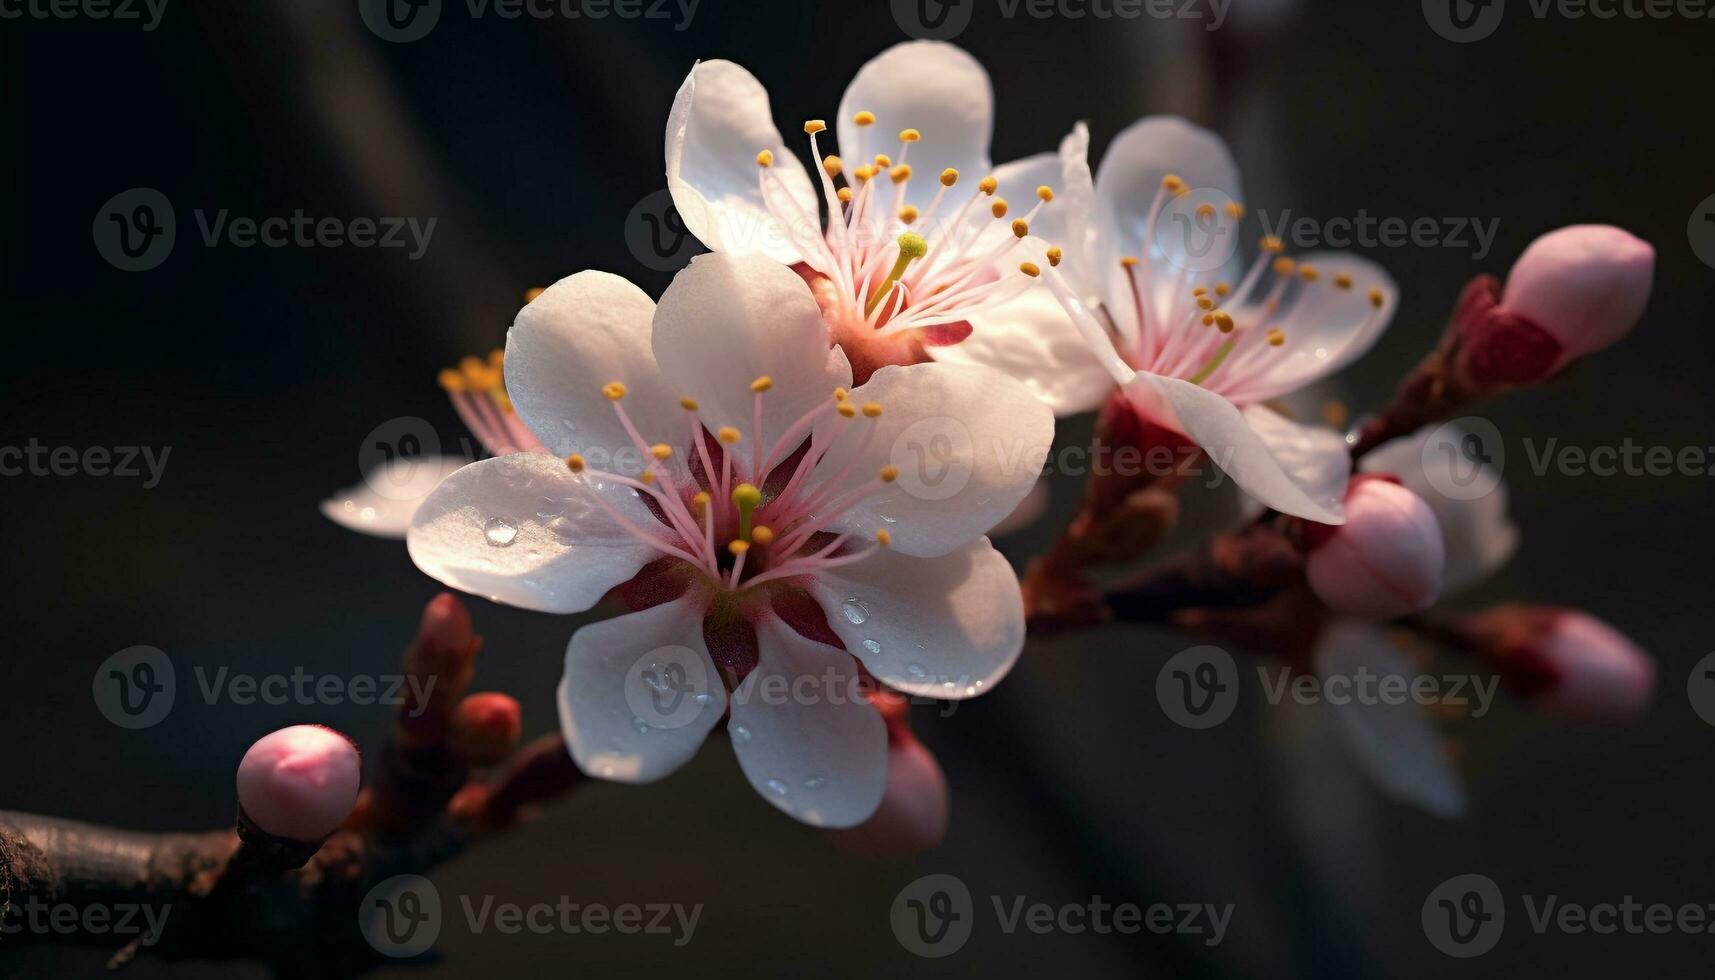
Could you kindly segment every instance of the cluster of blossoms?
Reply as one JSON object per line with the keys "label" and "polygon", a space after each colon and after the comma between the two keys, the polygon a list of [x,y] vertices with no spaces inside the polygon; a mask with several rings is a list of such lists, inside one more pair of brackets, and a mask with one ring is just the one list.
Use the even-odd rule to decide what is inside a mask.
{"label": "cluster of blossoms", "polygon": [[[1415,395],[1377,431],[1381,448],[1285,416],[1277,401],[1347,366],[1374,346],[1399,305],[1396,284],[1377,264],[1347,253],[1289,254],[1268,236],[1248,264],[1235,249],[1245,215],[1238,169],[1220,138],[1177,118],[1147,117],[1116,136],[1093,173],[1082,123],[1054,150],[996,167],[988,158],[994,99],[984,70],[950,44],[912,41],[871,60],[845,90],[829,148],[826,120],[803,122],[811,167],[784,146],[762,84],[729,61],[697,63],[674,99],[666,129],[666,181],[687,228],[712,250],[679,273],[658,303],[617,275],[580,271],[532,297],[493,356],[467,359],[440,378],[461,417],[494,456],[459,468],[433,463],[398,477],[423,491],[330,500],[328,515],[369,532],[403,534],[417,567],[450,586],[523,608],[571,615],[612,597],[631,610],[573,635],[558,696],[563,734],[576,763],[593,776],[641,783],[672,772],[724,721],[745,776],[770,803],[806,823],[841,829],[914,808],[896,796],[939,798],[912,811],[945,822],[945,786],[932,759],[901,730],[891,692],[946,699],[980,695],[1004,677],[1023,649],[1027,614],[1017,574],[986,537],[1032,490],[1053,437],[1054,417],[1098,409],[1139,441],[1197,447],[1273,518],[1290,523],[1302,588],[1329,616],[1317,665],[1353,648],[1386,649],[1370,623],[1419,612],[1503,563],[1516,541],[1500,496],[1464,507],[1429,490],[1414,434],[1448,405]],[[1626,332],[1641,314],[1654,255],[1619,229],[1576,228],[1545,237],[1524,254],[1505,287],[1481,280],[1467,291],[1426,390],[1468,398],[1542,380]],[[1470,644],[1513,673],[1584,707],[1631,707],[1649,694],[1648,662],[1625,641],[1578,620],[1537,612],[1470,626]],[[1379,781],[1436,809],[1454,809],[1439,774],[1409,779],[1386,748],[1372,752]],[[1413,718],[1375,743],[1422,745]]]}

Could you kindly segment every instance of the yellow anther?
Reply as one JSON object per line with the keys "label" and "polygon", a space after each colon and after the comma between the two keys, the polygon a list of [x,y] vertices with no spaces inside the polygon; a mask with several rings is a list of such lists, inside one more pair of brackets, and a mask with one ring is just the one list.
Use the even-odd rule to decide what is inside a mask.
{"label": "yellow anther", "polygon": [[615,381],[603,385],[602,390],[603,395],[612,401],[616,402],[622,399],[627,393],[627,388],[622,382]]}
{"label": "yellow anther", "polygon": [[1267,343],[1272,346],[1278,347],[1283,345],[1286,339],[1284,332],[1277,328],[1270,328],[1265,335]]}
{"label": "yellow anther", "polygon": [[1353,281],[1351,277],[1344,273],[1336,274],[1334,281],[1335,286],[1343,290],[1348,290],[1353,286]]}
{"label": "yellow anther", "polygon": [[532,287],[525,292],[524,297],[525,304],[531,303],[546,291],[544,287]]}
{"label": "yellow anther", "polygon": [[1237,220],[1241,219],[1245,212],[1243,205],[1235,201],[1230,201],[1225,204],[1224,209],[1226,214],[1230,219]]}
{"label": "yellow anther", "polygon": [[1201,309],[1205,311],[1210,311],[1215,308],[1215,304],[1213,300],[1206,296],[1196,298],[1196,305]]}
{"label": "yellow anther", "polygon": [[692,506],[695,516],[700,517],[705,513],[712,500],[711,495],[705,491],[700,491],[692,497]]}
{"label": "yellow anther", "polygon": [[729,426],[721,427],[717,432],[717,439],[722,443],[726,445],[733,445],[738,444],[741,440],[741,434],[738,429]]}
{"label": "yellow anther", "polygon": [[1199,286],[1193,289],[1192,292],[1193,296],[1201,297],[1206,295],[1208,291],[1205,287]]}
{"label": "yellow anther", "polygon": [[1231,288],[1229,284],[1225,282],[1217,282],[1214,287],[1214,292],[1219,297],[1226,297],[1231,292]]}
{"label": "yellow anther", "polygon": [[697,411],[699,407],[698,402],[689,398],[682,398],[679,402],[681,408],[687,411]]}
{"label": "yellow anther", "polygon": [[1214,217],[1216,209],[1212,203],[1205,202],[1198,205],[1195,211],[1196,216],[1203,218],[1210,218]]}
{"label": "yellow anther", "polygon": [[901,222],[908,225],[914,222],[919,216],[919,212],[917,208],[910,205],[906,205],[899,210],[898,217]]}
{"label": "yellow anther", "polygon": [[919,131],[913,128],[909,128],[902,130],[899,134],[899,139],[903,142],[908,143],[915,142],[921,139],[921,135]]}
{"label": "yellow anther", "polygon": [[473,355],[466,355],[459,361],[459,369],[468,379],[479,380],[483,375],[485,368],[484,362]]}
{"label": "yellow anther", "polygon": [[1123,268],[1130,269],[1136,267],[1140,262],[1140,258],[1133,256],[1123,256],[1120,261]]}
{"label": "yellow anther", "polygon": [[1319,271],[1312,265],[1306,263],[1300,265],[1299,272],[1300,276],[1304,281],[1311,282],[1316,281],[1319,277]]}
{"label": "yellow anther", "polygon": [[866,110],[857,112],[853,118],[853,122],[857,125],[861,127],[872,125],[876,120],[874,113]]}
{"label": "yellow anther", "polygon": [[1215,322],[1213,314],[1212,313],[1203,315],[1201,320],[1203,327],[1212,326]]}
{"label": "yellow anther", "polygon": [[1385,294],[1378,288],[1372,288],[1369,293],[1369,297],[1372,307],[1380,309],[1384,304],[1385,300]]}
{"label": "yellow anther", "polygon": [[829,155],[823,159],[822,164],[824,171],[831,177],[838,176],[841,172],[843,168],[843,162],[840,157],[833,155]]}
{"label": "yellow anther", "polygon": [[586,460],[579,454],[574,453],[568,456],[565,461],[569,470],[574,473],[579,473],[583,472],[586,466]]}
{"label": "yellow anther", "polygon": [[836,191],[836,195],[839,201],[843,203],[849,203],[853,196],[853,190],[849,187],[841,187]]}
{"label": "yellow anther", "polygon": [[885,154],[877,154],[874,158],[873,162],[876,167],[882,169],[891,168],[893,164],[891,157]]}
{"label": "yellow anther", "polygon": [[751,542],[757,545],[766,546],[772,543],[776,536],[770,527],[759,525],[752,530],[751,537]]}
{"label": "yellow anther", "polygon": [[991,212],[995,218],[999,219],[1004,217],[1008,210],[1008,202],[1003,198],[997,198],[991,206]]}
{"label": "yellow anther", "polygon": [[1163,178],[1162,185],[1168,192],[1176,194],[1187,187],[1184,182],[1179,176],[1173,174],[1168,174]]}
{"label": "yellow anther", "polygon": [[879,469],[878,478],[885,483],[892,483],[898,478],[898,470],[896,466],[890,465],[885,465]]}
{"label": "yellow anther", "polygon": [[1273,264],[1273,268],[1276,273],[1283,276],[1290,275],[1296,267],[1296,262],[1292,259],[1285,256],[1276,258]]}
{"label": "yellow anther", "polygon": [[1041,185],[1036,188],[1036,193],[1040,200],[1046,203],[1053,201],[1054,193],[1051,187],[1047,185]]}
{"label": "yellow anther", "polygon": [[1285,246],[1283,241],[1279,237],[1271,235],[1264,235],[1259,242],[1259,248],[1262,252],[1272,254],[1277,254],[1284,251]]}
{"label": "yellow anther", "polygon": [[877,544],[884,549],[891,546],[891,533],[885,529],[880,529],[876,531],[875,537]]}
{"label": "yellow anther", "polygon": [[639,475],[639,480],[646,485],[652,485],[656,480],[655,472],[651,469],[645,469]]}
{"label": "yellow anther", "polygon": [[979,181],[979,191],[986,195],[993,195],[996,191],[998,187],[998,182],[996,178],[992,176],[988,176]]}
{"label": "yellow anther", "polygon": [[864,416],[873,419],[882,416],[882,407],[879,403],[873,402],[868,402],[863,405],[861,410]]}
{"label": "yellow anther", "polygon": [[1011,229],[1016,238],[1022,239],[1028,235],[1029,231],[1029,224],[1022,218],[1014,219],[1011,225]]}
{"label": "yellow anther", "polygon": [[889,175],[893,183],[898,184],[903,183],[909,180],[912,174],[911,168],[909,164],[900,164],[891,168]]}
{"label": "yellow anther", "polygon": [[495,369],[501,369],[504,365],[504,358],[505,354],[504,350],[498,348],[490,351],[487,360],[489,367]]}
{"label": "yellow anther", "polygon": [[750,543],[743,540],[736,539],[729,542],[728,549],[731,554],[735,556],[746,554],[750,547]]}
{"label": "yellow anther", "polygon": [[1040,276],[1040,268],[1033,263],[1027,261],[1020,264],[1019,268],[1020,272],[1029,277],[1034,278]]}
{"label": "yellow anther", "polygon": [[1231,333],[1234,328],[1234,322],[1231,316],[1224,311],[1217,311],[1213,313],[1216,326],[1223,333]]}
{"label": "yellow anther", "polygon": [[667,443],[654,444],[651,448],[651,454],[654,459],[658,461],[664,461],[670,458],[672,454],[672,448]]}
{"label": "yellow anther", "polygon": [[803,129],[806,134],[813,135],[825,131],[827,127],[825,121],[821,119],[813,119],[805,121]]}
{"label": "yellow anther", "polygon": [[773,386],[773,382],[770,376],[760,376],[751,382],[750,389],[753,393],[762,393],[770,390]]}
{"label": "yellow anther", "polygon": [[773,162],[773,155],[771,151],[764,149],[757,154],[755,160],[760,167],[767,168],[771,166]]}
{"label": "yellow anther", "polygon": [[901,258],[917,259],[926,254],[928,248],[926,240],[919,234],[912,232],[905,232],[900,235],[897,240]]}
{"label": "yellow anther", "polygon": [[463,375],[457,370],[449,368],[440,371],[437,376],[437,381],[442,388],[451,393],[460,393],[466,390],[467,386]]}
{"label": "yellow anther", "polygon": [[1046,256],[1051,267],[1057,267],[1063,256],[1063,252],[1061,248],[1057,246],[1053,246],[1047,249]]}
{"label": "yellow anther", "polygon": [[958,180],[959,174],[957,170],[953,168],[947,168],[942,171],[939,178],[942,185],[946,187],[954,186]]}
{"label": "yellow anther", "polygon": [[843,418],[854,418],[858,410],[848,402],[840,401],[836,406],[836,410]]}
{"label": "yellow anther", "polygon": [[874,177],[877,171],[875,166],[868,164],[862,164],[855,169],[853,173],[860,180],[867,181]]}
{"label": "yellow anther", "polygon": [[835,387],[833,395],[836,402],[844,402],[850,393],[843,387]]}

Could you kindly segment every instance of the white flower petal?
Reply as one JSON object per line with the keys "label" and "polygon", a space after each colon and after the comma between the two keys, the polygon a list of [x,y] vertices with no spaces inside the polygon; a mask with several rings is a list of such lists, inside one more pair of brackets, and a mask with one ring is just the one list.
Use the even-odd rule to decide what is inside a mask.
{"label": "white flower petal", "polygon": [[403,538],[421,501],[443,480],[467,464],[469,460],[453,456],[432,456],[417,458],[400,458],[383,462],[366,473],[362,482],[343,489],[321,503],[321,511],[326,517],[351,530],[383,538]]}
{"label": "white flower petal", "polygon": [[688,597],[583,627],[570,640],[557,698],[562,732],[572,756],[580,768],[593,776],[631,783],[647,783],[666,776],[691,759],[725,711],[725,689],[702,638],[704,598]]}
{"label": "white flower petal", "polygon": [[1254,405],[1243,410],[1244,419],[1264,442],[1275,459],[1290,477],[1311,499],[1322,502],[1343,501],[1351,473],[1351,458],[1343,436],[1338,431],[1322,426],[1295,423],[1266,406]]}
{"label": "white flower petal", "polygon": [[[747,70],[729,61],[716,60],[696,64],[675,97],[666,129],[666,159],[668,187],[687,228],[709,249],[733,255],[762,254],[782,263],[798,262],[801,253],[792,233],[820,234],[817,191],[798,158],[786,148],[773,122],[767,91]],[[784,229],[764,205],[756,156],[765,149],[774,154],[773,171],[783,180],[789,199],[797,204],[804,228]]]}
{"label": "white flower petal", "polygon": [[[1444,751],[1440,737],[1420,706],[1409,698],[1395,705],[1376,697],[1353,697],[1342,704],[1329,703],[1356,761],[1387,798],[1416,806],[1442,818],[1458,816],[1466,809],[1462,783]],[[1324,681],[1331,676],[1357,678],[1361,669],[1376,677],[1400,676],[1409,684],[1417,673],[1379,629],[1340,621],[1331,626],[1321,640],[1314,655],[1315,671]]]}
{"label": "white flower petal", "polygon": [[[1519,542],[1519,531],[1509,518],[1507,488],[1487,464],[1466,460],[1456,461],[1445,455],[1433,453],[1426,459],[1424,450],[1432,435],[1449,429],[1450,423],[1439,428],[1428,426],[1414,435],[1386,442],[1365,456],[1360,467],[1364,472],[1393,474],[1431,508],[1442,530],[1445,549],[1442,597],[1478,584],[1498,572],[1513,555]],[[1472,499],[1450,497],[1438,488],[1445,486],[1484,486],[1493,483],[1494,490]],[[1437,467],[1442,471],[1432,480],[1425,467]],[[1483,472],[1472,475],[1473,465]]]}
{"label": "white flower petal", "polygon": [[774,619],[758,626],[759,664],[734,691],[729,729],[740,766],[753,786],[772,806],[805,823],[821,827],[851,827],[869,818],[881,800],[886,778],[886,729],[880,715],[863,696],[857,668],[848,653],[805,638]]}
{"label": "white flower petal", "polygon": [[1053,414],[1021,383],[989,369],[964,365],[930,363],[883,367],[849,397],[857,405],[873,402],[883,407],[879,419],[829,417],[817,423],[817,444],[831,447],[808,482],[818,484],[840,476],[854,488],[874,480],[884,465],[897,467],[898,477],[828,524],[831,528],[870,540],[878,530],[889,530],[893,548],[904,554],[921,557],[944,555],[982,535],[1016,508],[1040,475],[1053,435]]}
{"label": "white flower petal", "polygon": [[1009,562],[984,537],[940,558],[916,558],[887,551],[813,576],[809,588],[826,610],[829,624],[845,645],[880,680],[903,692],[943,699],[962,699],[986,692],[1009,671],[1022,650],[1025,629],[1023,605],[1018,580]]}
{"label": "white flower petal", "polygon": [[505,368],[507,391],[521,420],[556,457],[582,452],[594,467],[633,476],[643,468],[642,454],[620,425],[613,405],[601,390],[608,382],[620,381],[630,390],[624,406],[646,439],[654,434],[679,436],[686,431],[676,399],[665,391],[651,351],[651,320],[656,306],[641,290],[620,276],[586,270],[557,282],[521,310],[507,337]]}
{"label": "white flower petal", "polygon": [[[969,54],[950,44],[920,39],[895,45],[865,64],[853,78],[840,103],[838,125],[839,153],[849,161],[865,161],[877,154],[895,155],[899,150],[898,132],[911,127],[920,131],[923,139],[910,147],[907,161],[918,176],[907,187],[906,202],[924,209],[940,187],[934,176],[949,167],[959,170],[962,185],[973,184],[990,173],[989,152],[993,120],[993,92],[986,70]],[[858,127],[852,120],[858,111],[873,111],[877,121],[870,127]]]}
{"label": "white flower petal", "polygon": [[[1088,127],[1081,122],[1061,141],[1057,152],[1038,154],[996,167],[997,195],[1009,201],[1020,214],[1037,206],[1037,188],[1049,185],[1054,195],[1030,224],[1031,235],[1063,250],[1059,271],[1082,297],[1093,293],[1095,280],[1087,278],[1090,271],[1087,250],[1092,231],[1093,181],[1088,161]],[[1029,255],[1028,259],[1045,266],[1041,256]]]}
{"label": "white flower petal", "polygon": [[766,375],[774,384],[762,397],[761,447],[766,454],[792,424],[813,409],[832,402],[834,389],[851,385],[851,370],[842,350],[830,347],[827,328],[806,282],[789,268],[758,256],[738,258],[717,254],[700,256],[677,275],[661,299],[655,322],[655,354],[662,372],[674,390],[674,398],[690,397],[699,404],[699,415],[711,432],[727,425],[739,429],[745,441],[734,455],[742,473],[750,474],[750,463],[757,440],[752,382]]}
{"label": "white flower petal", "polygon": [[597,496],[641,528],[658,525],[630,488],[594,483],[570,474],[562,460],[541,453],[522,453],[478,461],[449,476],[418,508],[407,536],[408,551],[420,570],[451,587],[519,607],[543,612],[570,613],[586,610],[614,586],[626,581],[660,553],[630,535],[597,504]]}
{"label": "white flower petal", "polygon": [[1038,286],[1011,300],[972,312],[968,318],[974,328],[970,337],[954,345],[928,348],[931,358],[944,363],[987,366],[1022,382],[1059,416],[1097,409],[1113,389],[1113,380],[1060,304],[1046,288]]}
{"label": "white flower petal", "polygon": [[1342,524],[1341,505],[1346,479],[1333,480],[1347,452],[1337,435],[1332,442],[1317,435],[1313,428],[1296,425],[1278,417],[1255,416],[1264,428],[1260,431],[1226,398],[1183,380],[1141,373],[1125,388],[1135,407],[1146,417],[1183,432],[1206,450],[1212,460],[1243,489],[1267,506],[1285,513],[1326,524]]}
{"label": "white flower petal", "polygon": [[[1245,380],[1243,390],[1234,392],[1234,398],[1247,402],[1271,399],[1296,390],[1344,368],[1370,350],[1390,322],[1398,303],[1398,290],[1392,278],[1378,264],[1348,253],[1314,253],[1297,256],[1302,266],[1309,265],[1318,270],[1318,281],[1304,285],[1304,293],[1274,325],[1285,333],[1285,344],[1268,356],[1268,369],[1254,380]],[[1349,276],[1353,285],[1346,290],[1334,285],[1336,277]],[[1379,290],[1384,304],[1378,308],[1372,304],[1371,290]]]}

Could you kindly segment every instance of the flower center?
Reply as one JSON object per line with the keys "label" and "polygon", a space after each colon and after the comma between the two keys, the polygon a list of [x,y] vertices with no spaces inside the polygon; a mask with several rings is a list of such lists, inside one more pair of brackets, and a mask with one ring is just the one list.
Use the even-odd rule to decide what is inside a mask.
{"label": "flower center", "polygon": [[[699,570],[718,588],[735,591],[802,576],[861,560],[892,543],[889,531],[877,530],[873,544],[861,546],[829,525],[898,477],[894,466],[882,466],[871,480],[853,479],[853,472],[873,442],[882,408],[878,403],[855,404],[843,388],[790,424],[767,452],[755,437],[749,441],[748,481],[735,468],[735,459],[745,460],[746,435],[736,427],[723,427],[711,435],[702,423],[695,400],[682,399],[679,404],[688,416],[688,439],[678,451],[669,442],[646,443],[622,405],[627,387],[616,380],[601,389],[646,465],[636,478],[593,469],[579,453],[566,458],[568,468],[584,480],[628,486],[648,505],[655,522],[642,524],[619,513],[600,493],[592,495],[609,516],[638,540]],[[766,375],[750,383],[755,406],[753,435],[761,431],[764,398],[774,385]],[[831,414],[837,420],[832,435],[819,443],[813,427]],[[847,462],[835,470],[829,453],[856,444]]]}
{"label": "flower center", "polygon": [[897,154],[866,157],[863,136],[876,122],[875,114],[863,110],[852,118],[861,133],[851,159],[865,161],[853,166],[835,155],[821,156],[817,136],[828,128],[822,119],[804,123],[828,215],[825,228],[819,214],[807,214],[773,164],[773,153],[764,149],[756,157],[763,200],[775,220],[786,230],[810,267],[835,282],[841,303],[837,316],[882,335],[964,322],[973,311],[1017,296],[1031,285],[1030,275],[1009,271],[1006,258],[1028,235],[1031,220],[1054,198],[1051,187],[1036,188],[1037,202],[1025,216],[1008,219],[1009,202],[997,196],[998,181],[987,175],[949,218],[942,210],[962,175],[951,167],[940,172],[935,196],[923,211],[906,202],[914,171],[907,160],[911,146],[923,138],[917,129],[901,130]]}

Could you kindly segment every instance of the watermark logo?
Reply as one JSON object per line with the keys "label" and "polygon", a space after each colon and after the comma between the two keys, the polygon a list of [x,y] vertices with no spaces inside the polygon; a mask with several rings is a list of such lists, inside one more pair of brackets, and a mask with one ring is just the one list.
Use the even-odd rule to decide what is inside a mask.
{"label": "watermark logo", "polygon": [[1456,43],[1468,43],[1482,40],[1494,33],[1504,16],[1505,0],[1422,0],[1422,10],[1427,23],[1439,36]]}
{"label": "watermark logo", "polygon": [[954,497],[966,487],[975,470],[975,445],[970,430],[959,420],[945,415],[916,420],[895,438],[889,454],[889,463],[898,470],[897,485],[908,495],[918,500],[937,501]]}
{"label": "watermark logo", "polygon": [[920,957],[941,958],[954,954],[968,942],[974,925],[975,914],[970,891],[961,879],[949,874],[932,874],[914,880],[897,894],[890,909],[890,920],[895,936],[905,949]]}
{"label": "watermark logo", "polygon": [[1168,198],[1152,229],[1153,247],[1177,268],[1193,272],[1210,272],[1220,269],[1233,259],[1239,248],[1238,225],[1229,217],[1229,210],[1238,207],[1232,197],[1218,188],[1199,187]]}
{"label": "watermark logo", "polygon": [[691,232],[675,205],[670,191],[662,188],[646,196],[633,207],[625,220],[623,236],[631,255],[645,267],[661,272],[672,272],[682,268],[696,255],[706,251]]}
{"label": "watermark logo", "polygon": [[371,947],[383,955],[396,958],[416,957],[431,948],[439,936],[442,923],[441,897],[433,883],[418,875],[404,874],[384,880],[366,894],[359,908],[359,928]]}
{"label": "watermark logo", "polygon": [[1497,426],[1485,418],[1465,417],[1441,425],[1432,432],[1422,446],[1420,460],[1425,478],[1436,491],[1452,500],[1470,501],[1487,496],[1500,486],[1505,465],[1504,444]]}
{"label": "watermark logo", "polygon": [[122,728],[136,730],[152,727],[165,719],[172,709],[176,695],[176,679],[173,664],[163,650],[150,646],[140,645],[124,649],[107,658],[96,670],[92,684],[93,699],[98,709],[110,722]]}
{"label": "watermark logo", "polygon": [[1422,905],[1421,920],[1425,935],[1437,950],[1454,958],[1472,958],[1490,951],[1498,943],[1505,926],[1505,909],[1502,895],[1494,880],[1479,874],[1465,874],[1448,879],[1432,890]]}
{"label": "watermark logo", "polygon": [[628,671],[624,688],[626,702],[634,716],[634,723],[640,727],[667,730],[682,728],[698,719],[709,705],[715,701],[711,685],[719,682],[707,669],[704,657],[689,647],[670,645],[655,648],[636,660]]}
{"label": "watermark logo", "polygon": [[133,272],[149,271],[161,265],[172,253],[176,237],[176,221],[173,206],[164,193],[151,188],[134,188],[115,195],[98,210],[92,225],[92,235],[96,249],[109,264],[122,271]]}
{"label": "watermark logo", "polygon": [[358,0],[360,17],[368,28],[381,39],[395,43],[410,43],[421,39],[431,32],[438,23],[442,10],[442,0]]}
{"label": "watermark logo", "polygon": [[1715,651],[1699,660],[1692,670],[1687,680],[1687,697],[1697,715],[1705,722],[1715,726]]}
{"label": "watermark logo", "polygon": [[1715,193],[1706,198],[1693,210],[1688,225],[1687,232],[1691,248],[1700,261],[1711,268],[1715,268]]}
{"label": "watermark logo", "polygon": [[891,9],[895,22],[907,34],[916,39],[946,41],[957,37],[968,27],[976,0],[891,0]]}
{"label": "watermark logo", "polygon": [[[389,500],[419,499],[424,493],[417,471],[418,466],[430,465],[426,458],[438,456],[442,450],[438,434],[428,421],[418,417],[401,417],[389,420],[371,430],[360,445],[358,464],[366,483],[377,495]],[[416,465],[398,465],[402,461]]]}
{"label": "watermark logo", "polygon": [[1156,681],[1156,695],[1163,711],[1169,719],[1186,728],[1200,730],[1219,726],[1231,716],[1238,699],[1238,669],[1233,657],[1218,646],[1204,645],[1181,651],[1163,664]]}

